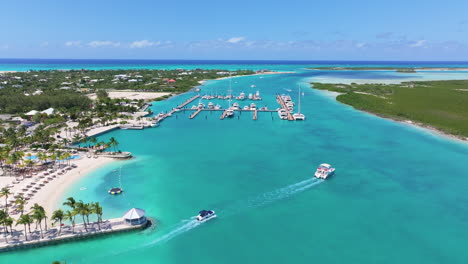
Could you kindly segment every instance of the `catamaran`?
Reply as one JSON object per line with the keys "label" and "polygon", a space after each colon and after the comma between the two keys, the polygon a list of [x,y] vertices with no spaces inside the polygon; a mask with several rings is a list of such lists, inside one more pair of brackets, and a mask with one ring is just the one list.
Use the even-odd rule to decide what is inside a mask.
{"label": "catamaran", "polygon": [[299,95],[298,102],[298,112],[293,114],[294,121],[295,120],[305,120],[305,115],[300,112],[301,110],[301,99],[300,86],[299,89],[299,93],[298,97]]}
{"label": "catamaran", "polygon": [[317,169],[314,176],[317,178],[322,179],[326,179],[330,176],[334,174],[335,170],[335,168],[332,168],[330,164],[323,163],[325,164],[320,164],[320,165]]}

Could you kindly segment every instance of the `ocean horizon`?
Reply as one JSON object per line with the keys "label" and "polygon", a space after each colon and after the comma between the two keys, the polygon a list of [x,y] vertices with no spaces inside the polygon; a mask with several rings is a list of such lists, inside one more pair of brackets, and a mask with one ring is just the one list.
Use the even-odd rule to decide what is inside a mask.
{"label": "ocean horizon", "polygon": [[279,70],[284,65],[308,67],[316,67],[339,66],[344,67],[348,66],[371,67],[442,67],[461,68],[468,67],[468,61],[377,61],[338,60],[199,60],[177,59],[163,59],[159,60],[149,59],[39,59],[17,58],[0,58],[0,71],[15,71],[73,69],[88,69],[92,70],[111,69],[119,70],[126,69],[155,69],[194,68],[198,67],[205,68],[216,68],[233,69],[233,66],[240,67],[242,66],[251,69],[262,69],[270,67],[271,70]]}

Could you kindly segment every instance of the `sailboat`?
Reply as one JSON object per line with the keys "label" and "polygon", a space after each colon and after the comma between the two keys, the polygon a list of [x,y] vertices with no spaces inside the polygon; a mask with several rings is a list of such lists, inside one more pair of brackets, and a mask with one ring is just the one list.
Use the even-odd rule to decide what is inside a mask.
{"label": "sailboat", "polygon": [[301,110],[301,99],[300,86],[299,88],[298,99],[299,103],[298,112],[293,114],[294,121],[295,120],[305,120],[305,115],[300,112]]}
{"label": "sailboat", "polygon": [[230,117],[229,118],[234,116],[234,110],[232,106],[231,107],[232,90],[232,78],[230,73],[229,93],[230,94],[229,97],[229,105],[227,110],[226,111],[226,117]]}

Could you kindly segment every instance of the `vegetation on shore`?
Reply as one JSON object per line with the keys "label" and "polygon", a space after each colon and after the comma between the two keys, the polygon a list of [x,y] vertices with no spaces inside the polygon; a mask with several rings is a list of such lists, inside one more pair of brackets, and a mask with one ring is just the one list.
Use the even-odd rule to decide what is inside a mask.
{"label": "vegetation on shore", "polygon": [[211,79],[233,75],[249,75],[255,73],[250,70],[227,71],[223,70],[206,70],[202,69],[188,70],[176,69],[178,70],[63,70],[16,72],[0,74],[0,113],[19,114],[32,110],[37,110],[41,111],[51,107],[66,113],[90,109],[92,102],[86,95],[101,90],[128,90],[152,92],[168,92],[176,94],[185,92],[198,85],[200,80]]}
{"label": "vegetation on shore", "polygon": [[398,84],[335,84],[312,83],[312,87],[316,89],[332,91],[342,93],[335,98],[341,102],[352,106],[357,109],[376,114],[380,116],[397,120],[410,120],[439,130],[452,135],[460,137],[468,137],[468,80],[451,80],[449,81],[428,81],[406,82]]}
{"label": "vegetation on shore", "polygon": [[[3,227],[3,234],[6,241],[9,235],[14,233],[13,225],[22,225],[24,229],[23,233],[27,242],[28,240],[28,234],[30,235],[34,233],[31,229],[31,224],[35,224],[35,231],[36,233],[39,226],[39,233],[41,238],[45,238],[43,232],[48,230],[47,220],[52,221],[53,225],[58,225],[58,231],[57,235],[60,235],[62,228],[62,223],[66,221],[70,222],[73,234],[75,231],[76,217],[81,217],[86,232],[88,232],[89,225],[95,224],[90,222],[90,216],[94,214],[96,217],[96,223],[100,231],[101,227],[103,210],[99,202],[86,203],[82,201],[77,201],[72,197],[67,198],[63,205],[68,207],[68,210],[58,209],[48,216],[44,208],[37,203],[32,206],[29,212],[25,212],[24,207],[25,199],[20,196],[15,199],[15,207],[20,213],[16,220],[11,217],[8,209],[8,204],[6,203],[5,208],[0,211],[0,226]],[[5,202],[11,194],[8,188],[2,188],[0,191],[0,198],[5,197]]]}
{"label": "vegetation on shore", "polygon": [[418,69],[419,70],[457,70],[457,68],[452,68],[430,67],[371,67],[341,67],[330,66],[326,67],[317,67],[309,68],[307,69],[318,70],[343,70],[370,71],[379,70],[394,71],[402,73],[416,73]]}

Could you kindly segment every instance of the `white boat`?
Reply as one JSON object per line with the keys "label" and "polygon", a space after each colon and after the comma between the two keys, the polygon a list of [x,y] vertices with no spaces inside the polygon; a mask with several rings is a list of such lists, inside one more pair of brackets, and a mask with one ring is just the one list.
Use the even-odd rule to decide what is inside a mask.
{"label": "white boat", "polygon": [[295,120],[305,120],[305,115],[301,113],[301,97],[300,88],[299,86],[299,90],[298,107],[298,112],[293,114],[294,121]]}
{"label": "white boat", "polygon": [[214,104],[211,102],[208,103],[208,108],[210,109],[214,109]]}
{"label": "white boat", "polygon": [[221,107],[218,103],[215,107],[214,105],[214,109],[217,110],[221,109]]}
{"label": "white boat", "polygon": [[232,106],[233,109],[236,110],[240,109],[239,105],[236,101]]}
{"label": "white boat", "polygon": [[194,105],[190,108],[194,110],[195,109],[197,109],[197,107],[198,106]]}
{"label": "white boat", "polygon": [[182,110],[178,107],[174,109],[174,112],[180,112]]}
{"label": "white boat", "polygon": [[320,165],[317,169],[314,176],[317,178],[322,179],[326,179],[330,176],[334,174],[335,170],[335,168],[332,168],[330,164],[323,163],[325,164],[320,164]]}
{"label": "white boat", "polygon": [[287,113],[285,109],[280,109],[279,111],[278,109],[278,114],[281,120],[282,119],[287,119]]}
{"label": "white boat", "polygon": [[234,110],[232,109],[227,109],[226,112],[226,117],[233,117],[234,115]]}
{"label": "white boat", "polygon": [[202,210],[201,212],[200,210],[198,217],[197,215],[197,220],[201,222],[204,222],[210,219],[217,217],[215,213],[215,211],[211,210]]}
{"label": "white boat", "polygon": [[251,93],[249,93],[248,98],[248,99],[252,100],[250,99],[253,99],[253,94]]}
{"label": "white boat", "polygon": [[250,109],[249,106],[245,106],[244,105],[243,110],[249,110]]}
{"label": "white boat", "polygon": [[241,92],[238,98],[240,100],[245,100],[245,93],[243,92]]}
{"label": "white boat", "polygon": [[255,85],[251,85],[251,88],[255,88],[256,86]]}
{"label": "white boat", "polygon": [[251,111],[252,110],[256,110],[256,106],[255,103],[251,103],[250,106]]}
{"label": "white boat", "polygon": [[201,109],[205,107],[205,105],[201,102],[199,102],[198,105],[198,109]]}
{"label": "white boat", "polygon": [[151,125],[149,126],[154,127],[158,127],[159,125],[160,124],[156,121],[151,122]]}

